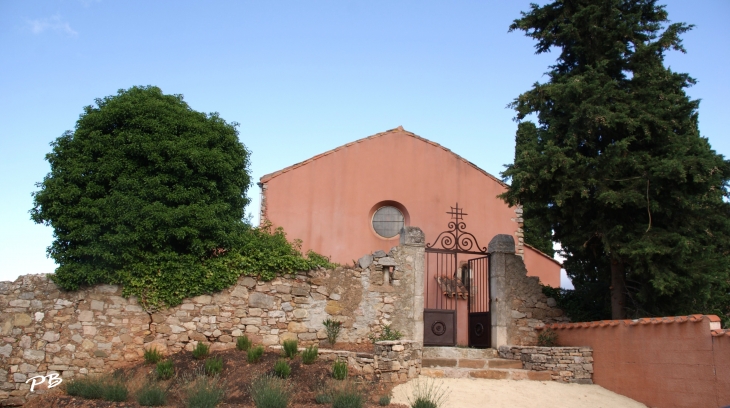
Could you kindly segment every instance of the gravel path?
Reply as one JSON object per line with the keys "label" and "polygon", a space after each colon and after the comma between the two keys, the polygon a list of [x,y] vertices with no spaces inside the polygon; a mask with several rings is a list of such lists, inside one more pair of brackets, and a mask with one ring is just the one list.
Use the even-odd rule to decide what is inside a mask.
{"label": "gravel path", "polygon": [[586,407],[597,408],[646,408],[646,405],[596,385],[561,384],[556,382],[538,381],[525,381],[474,379],[453,379],[449,378],[435,379],[421,377],[393,388],[393,402],[409,404],[407,396],[412,396],[412,390],[415,383],[420,382],[421,387],[428,384],[440,385],[442,389],[448,389],[448,401],[442,407],[467,408],[582,408]]}

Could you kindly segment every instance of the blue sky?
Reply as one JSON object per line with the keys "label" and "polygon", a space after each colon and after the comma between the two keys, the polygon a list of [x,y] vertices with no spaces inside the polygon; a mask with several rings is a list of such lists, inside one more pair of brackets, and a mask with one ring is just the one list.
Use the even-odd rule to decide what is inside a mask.
{"label": "blue sky", "polygon": [[[535,55],[532,41],[518,32],[507,33],[509,24],[528,8],[529,1],[381,1],[237,2],[52,0],[27,2],[0,1],[0,267],[0,280],[13,280],[21,274],[53,272],[55,265],[44,253],[52,238],[52,228],[30,222],[31,193],[50,169],[43,156],[50,151],[49,143],[73,126],[83,108],[98,98],[135,85],[157,85],[166,93],[182,94],[193,109],[218,113],[229,122],[240,122],[240,139],[252,152],[252,174],[254,179],[350,141],[399,126],[441,144],[496,175],[512,160],[516,125],[506,104],[543,77],[556,54]],[[720,154],[730,155],[730,143],[724,125],[728,111],[724,99],[730,92],[730,26],[726,24],[730,4],[727,0],[682,1],[666,1],[670,19],[696,24],[696,28],[684,36],[687,54],[669,53],[667,62],[675,71],[688,72],[700,82],[687,92],[700,100],[700,130]],[[254,184],[248,211],[255,214],[258,207],[258,189]]]}

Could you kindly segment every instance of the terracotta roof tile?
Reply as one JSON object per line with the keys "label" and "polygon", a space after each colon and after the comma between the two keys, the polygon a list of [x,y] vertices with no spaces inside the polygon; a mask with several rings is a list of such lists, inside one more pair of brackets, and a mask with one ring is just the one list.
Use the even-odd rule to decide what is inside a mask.
{"label": "terracotta roof tile", "polygon": [[695,315],[684,316],[662,317],[644,318],[629,320],[606,320],[590,322],[560,323],[547,324],[539,329],[576,329],[606,327],[613,327],[622,324],[626,326],[648,325],[694,322],[700,322],[707,320],[711,325],[711,331],[713,336],[730,336],[730,329],[719,329],[721,320],[717,315],[711,315],[693,314]]}
{"label": "terracotta roof tile", "polygon": [[509,187],[498,178],[480,168],[473,163],[456,154],[449,149],[439,144],[419,136],[411,132],[404,130],[402,126],[351,142],[328,151],[322,153],[303,161],[279,170],[265,175],[260,178],[260,183],[265,183],[274,178],[280,175],[310,163],[318,159],[326,156],[357,143],[361,143],[367,141],[392,133],[399,132],[416,139],[432,145],[450,153],[460,160],[474,168],[503,186]]}

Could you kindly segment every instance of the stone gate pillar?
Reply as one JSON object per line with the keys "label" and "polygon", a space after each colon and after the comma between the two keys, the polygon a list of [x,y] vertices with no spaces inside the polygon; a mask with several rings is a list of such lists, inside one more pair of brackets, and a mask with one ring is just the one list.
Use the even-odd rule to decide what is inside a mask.
{"label": "stone gate pillar", "polygon": [[412,265],[413,275],[413,279],[408,283],[414,285],[406,289],[401,295],[406,296],[411,293],[413,296],[410,310],[413,324],[412,327],[412,340],[421,343],[423,342],[424,283],[425,269],[425,235],[420,228],[411,226],[405,226],[400,232],[400,247],[404,251],[406,262]]}
{"label": "stone gate pillar", "polygon": [[508,326],[510,323],[510,309],[509,300],[506,295],[508,293],[507,282],[507,256],[515,256],[515,244],[514,239],[511,235],[503,234],[498,234],[490,242],[488,246],[488,251],[490,254],[489,266],[490,272],[490,306],[491,328],[491,347],[497,349],[499,346],[508,344]]}

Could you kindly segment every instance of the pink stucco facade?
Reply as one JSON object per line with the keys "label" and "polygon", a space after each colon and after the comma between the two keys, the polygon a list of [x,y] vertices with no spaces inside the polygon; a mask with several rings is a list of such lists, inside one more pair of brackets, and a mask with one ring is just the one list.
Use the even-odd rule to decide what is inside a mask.
{"label": "pink stucco facade", "polygon": [[406,225],[418,226],[425,232],[426,242],[431,242],[440,232],[446,230],[451,217],[445,213],[457,203],[465,210],[467,230],[476,236],[481,246],[486,247],[491,238],[498,234],[509,234],[515,236],[519,251],[524,250],[529,274],[540,278],[543,283],[559,286],[560,265],[531,249],[520,245],[518,215],[496,196],[505,191],[505,186],[501,181],[445,148],[400,128],[395,129],[358,140],[261,178],[262,198],[261,218],[270,221],[275,227],[282,226],[290,239],[302,239],[304,252],[311,249],[330,257],[335,263],[350,264],[363,255],[378,250],[388,251],[398,244],[398,236],[388,239],[378,236],[371,225],[371,219],[374,212],[383,205],[394,205],[404,211]]}

